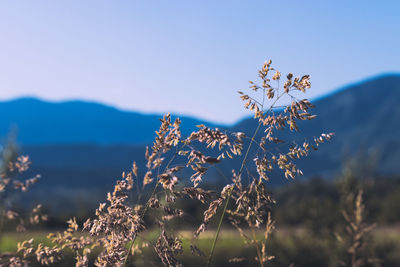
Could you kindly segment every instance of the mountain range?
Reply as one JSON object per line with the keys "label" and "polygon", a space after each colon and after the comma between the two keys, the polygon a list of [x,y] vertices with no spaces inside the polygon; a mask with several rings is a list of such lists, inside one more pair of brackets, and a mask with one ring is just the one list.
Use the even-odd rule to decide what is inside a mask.
{"label": "mountain range", "polygon": [[[159,128],[159,119],[163,116],[158,114],[145,114],[134,112],[123,111],[112,107],[97,103],[81,101],[48,102],[34,98],[21,98],[12,100],[0,102],[0,113],[5,115],[0,117],[0,136],[5,136],[11,131],[18,131],[18,142],[24,145],[81,144],[113,145],[118,144],[147,144],[153,140],[154,131]],[[187,135],[196,127],[194,126],[205,122],[186,116],[178,116],[182,121],[182,134]],[[206,123],[215,126],[214,124],[208,122]]]}
{"label": "mountain range", "polygon": [[[145,145],[151,143],[154,137],[154,131],[158,129],[160,115],[150,115],[119,110],[102,104],[79,101],[52,103],[32,98],[23,98],[0,102],[0,136],[6,136],[10,129],[16,128],[18,133],[17,139],[23,153],[29,154],[33,162],[32,173],[40,173],[43,177],[39,188],[52,188],[51,192],[70,194],[74,192],[85,192],[90,188],[94,190],[109,190],[115,180],[119,178],[122,171],[128,170],[135,159],[141,167],[144,163]],[[376,77],[342,88],[324,97],[312,101],[316,106],[313,112],[318,118],[300,124],[300,132],[290,136],[301,142],[305,139],[317,136],[323,132],[335,132],[335,138],[315,153],[298,163],[307,176],[325,175],[331,176],[338,172],[345,158],[361,153],[375,156],[377,172],[389,174],[399,174],[400,154],[400,74],[388,74]],[[200,123],[229,130],[245,132],[248,136],[252,134],[249,129],[255,129],[257,122],[253,118],[246,118],[231,126],[217,125],[196,119],[182,116],[182,134],[187,135]],[[229,174],[231,169],[239,164],[242,158],[238,158],[220,166],[221,170]],[[288,137],[283,131],[282,138]]]}

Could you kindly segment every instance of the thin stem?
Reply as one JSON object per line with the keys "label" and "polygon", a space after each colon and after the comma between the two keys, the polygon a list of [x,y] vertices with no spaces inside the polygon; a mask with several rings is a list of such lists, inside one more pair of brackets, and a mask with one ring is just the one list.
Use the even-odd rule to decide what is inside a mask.
{"label": "thin stem", "polygon": [[264,267],[263,261],[260,250],[258,243],[258,241],[253,227],[252,230],[253,240],[254,240],[257,253],[257,256],[259,260],[260,264],[261,267]]}
{"label": "thin stem", "polygon": [[[211,249],[210,254],[208,258],[206,266],[208,267],[210,266],[213,255],[219,235],[222,225],[223,220],[226,213],[227,207],[231,198],[232,192],[233,192],[233,188],[232,188],[227,197],[223,212],[220,218],[217,230]],[[247,158],[254,140],[262,124],[260,121],[251,139],[252,140],[249,145],[246,152],[241,165],[238,175],[238,177],[240,177],[244,168]],[[269,112],[284,94],[282,93],[283,94],[279,95],[266,112]],[[262,111],[264,115],[265,93],[265,88],[263,91],[263,96]]]}
{"label": "thin stem", "polygon": [[217,230],[211,249],[210,254],[208,258],[206,266],[210,266],[210,265],[215,248],[219,235],[221,228],[224,216],[226,212],[228,205],[233,189],[234,188],[232,188],[229,193],[226,200],[223,211],[222,215],[221,215]]}
{"label": "thin stem", "polygon": [[[145,207],[140,217],[142,220],[145,215],[150,204],[150,199],[152,199],[155,194],[157,188],[160,182],[157,182],[149,199],[147,202]],[[128,258],[132,249],[136,239],[139,233],[135,232],[133,239],[130,245],[124,260],[123,266],[126,266]]]}
{"label": "thin stem", "polygon": [[[157,188],[160,183],[158,180],[147,202],[146,201],[146,205],[140,217],[140,219],[143,219],[147,211],[150,204],[150,200],[155,196]],[[136,232],[130,245],[126,256],[124,260],[123,266],[126,266],[128,258],[132,249],[138,234]],[[177,149],[174,154],[171,158],[169,162],[167,164],[165,168],[166,171],[170,165],[173,161],[178,153],[179,150]],[[181,149],[187,145],[185,144],[179,149]],[[159,167],[158,169],[158,173],[157,177],[159,174]]]}
{"label": "thin stem", "polygon": [[[225,204],[224,209],[220,218],[217,230],[211,249],[210,254],[208,258],[206,266],[210,266],[210,265],[213,255],[216,245],[219,235],[222,225],[223,220],[226,213],[227,208],[233,191],[233,187],[227,196]],[[252,143],[251,141],[247,149],[243,160],[240,168],[238,176],[240,177],[240,176],[242,172],[250,150]],[[256,137],[257,133],[261,126],[261,123],[259,123],[258,126],[255,131],[252,138],[253,139]]]}

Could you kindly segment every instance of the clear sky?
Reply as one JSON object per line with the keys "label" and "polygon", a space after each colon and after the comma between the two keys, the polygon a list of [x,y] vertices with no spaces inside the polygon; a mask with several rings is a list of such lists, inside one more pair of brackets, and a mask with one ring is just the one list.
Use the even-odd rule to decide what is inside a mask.
{"label": "clear sky", "polygon": [[282,73],[311,74],[313,86],[308,97],[320,96],[349,83],[387,72],[400,72],[400,1],[246,1],[189,1],[115,0],[39,1],[5,0],[0,2],[0,99],[7,99],[23,96],[35,96],[49,100],[80,99],[103,102],[125,109],[147,112],[173,112],[195,116],[217,122],[231,123],[246,115],[236,91],[248,88],[248,80],[256,79],[258,67],[267,59],[271,59]]}

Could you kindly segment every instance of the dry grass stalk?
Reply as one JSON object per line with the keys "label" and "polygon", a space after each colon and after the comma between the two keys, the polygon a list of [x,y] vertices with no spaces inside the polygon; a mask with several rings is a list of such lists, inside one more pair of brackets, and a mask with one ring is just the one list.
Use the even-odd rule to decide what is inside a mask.
{"label": "dry grass stalk", "polygon": [[[267,60],[259,72],[260,85],[250,81],[250,88],[256,93],[261,93],[261,98],[257,99],[241,91],[238,92],[241,98],[245,102],[244,107],[254,112],[254,119],[258,120],[258,126],[255,130],[248,146],[237,174],[233,172],[233,186],[228,195],[209,257],[207,265],[210,265],[224,216],[230,213],[230,219],[232,223],[244,237],[255,246],[259,263],[262,267],[265,262],[274,258],[266,255],[266,242],[260,244],[255,235],[251,237],[245,236],[239,226],[241,224],[247,225],[253,233],[263,225],[265,225],[265,238],[269,236],[273,228],[273,224],[269,212],[269,206],[275,202],[266,189],[266,183],[270,180],[269,175],[276,166],[283,171],[285,178],[293,179],[298,175],[303,175],[302,171],[297,168],[295,161],[308,155],[312,149],[317,150],[319,145],[331,139],[333,134],[322,134],[311,142],[306,141],[301,146],[294,143],[286,153],[273,153],[271,148],[278,143],[286,143],[292,140],[282,140],[275,135],[276,131],[281,131],[287,128],[291,131],[298,131],[297,121],[312,120],[317,116],[310,114],[310,109],[314,107],[307,99],[297,99],[292,93],[297,91],[304,92],[311,87],[310,76],[294,77],[291,72],[286,76],[286,80],[283,84],[283,90],[279,87],[282,74],[271,66],[272,62]],[[243,171],[246,167],[248,158],[252,158],[256,166],[258,177],[247,173],[249,182],[247,186],[242,183]],[[276,109],[283,107],[279,104],[285,96],[291,100],[291,104],[286,106],[282,111]],[[235,201],[235,209],[228,209],[228,203],[232,197]],[[254,155],[249,155],[250,149],[253,144],[258,147]],[[260,136],[257,132],[262,128],[265,134]],[[271,79],[276,82],[276,86],[271,85]],[[271,72],[275,72],[270,78]]]}
{"label": "dry grass stalk", "polygon": [[347,250],[350,256],[350,264],[343,263],[343,265],[349,265],[355,267],[360,267],[365,266],[368,264],[374,263],[378,264],[379,260],[376,258],[370,257],[368,252],[366,251],[370,237],[370,233],[376,226],[376,224],[369,224],[365,222],[364,213],[365,207],[363,203],[363,191],[359,190],[354,200],[354,206],[350,212],[343,210],[342,213],[344,218],[347,223],[345,230],[349,239],[349,246]]}
{"label": "dry grass stalk", "polygon": [[[60,260],[63,248],[71,248],[76,254],[76,266],[88,266],[89,262],[88,257],[96,246],[101,251],[95,262],[95,266],[121,266],[127,264],[133,257],[140,255],[141,247],[135,243],[139,233],[145,229],[158,225],[161,233],[153,246],[162,263],[168,266],[179,266],[179,255],[183,253],[182,241],[168,230],[169,223],[176,219],[182,220],[185,211],[176,207],[176,199],[190,198],[208,206],[204,212],[204,217],[194,235],[196,239],[217,213],[219,207],[225,202],[212,248],[208,260],[210,265],[224,216],[228,213],[232,223],[249,243],[254,245],[258,256],[256,260],[261,266],[274,257],[268,254],[267,242],[274,228],[274,223],[271,217],[270,208],[274,201],[267,189],[271,171],[276,168],[281,169],[284,177],[292,179],[303,172],[296,167],[296,161],[308,155],[312,149],[317,149],[319,145],[332,138],[333,134],[323,134],[310,142],[306,141],[301,145],[294,144],[288,148],[287,152],[273,152],[277,143],[287,143],[292,140],[281,140],[274,133],[287,129],[292,132],[298,130],[297,122],[316,118],[309,112],[313,105],[306,99],[297,99],[292,93],[297,91],[304,92],[311,86],[309,76],[295,77],[290,72],[280,89],[282,74],[271,66],[272,61],[265,62],[259,73],[261,85],[251,82],[250,88],[261,96],[260,100],[242,92],[238,92],[245,103],[245,107],[253,112],[258,124],[251,139],[241,132],[231,133],[225,130],[211,128],[201,125],[186,138],[181,135],[179,118],[173,121],[168,113],[163,117],[152,147],[145,150],[146,168],[142,177],[138,166],[134,163],[131,171],[122,175],[122,179],[116,182],[113,192],[107,194],[107,203],[101,203],[96,211],[95,218],[86,221],[83,227],[91,236],[78,237],[77,232],[79,228],[74,219],[69,221],[69,228],[62,233],[55,234],[48,236],[55,245],[51,248],[40,245],[34,253],[31,240],[21,244],[19,252],[23,255],[12,259],[14,265],[19,267],[30,254],[36,253],[39,261],[46,264]],[[219,192],[211,192],[200,187],[208,170],[222,161],[241,156],[243,160],[239,170],[233,170],[231,181]],[[258,240],[255,234],[250,237],[243,234],[242,224],[254,232],[259,229],[264,229],[263,240]],[[145,215],[152,211],[156,211],[153,219],[154,225],[146,224]],[[151,193],[142,205],[140,201],[143,191],[152,186]],[[256,176],[242,171],[250,168],[251,161],[258,172]],[[129,198],[131,190],[136,192],[137,202],[132,206]],[[279,110],[285,97],[292,101],[283,110]],[[193,254],[205,255],[193,244],[190,247]],[[184,158],[184,163],[176,163],[176,157]],[[233,209],[229,205],[230,198],[236,203]],[[179,186],[189,181],[193,182],[192,186]],[[248,183],[243,183],[243,177],[247,175]],[[276,82],[276,86],[271,85],[271,79]],[[235,263],[243,258],[232,259]],[[188,172],[192,174],[188,177],[183,176]],[[257,150],[251,150],[251,146],[256,146]],[[246,151],[243,157],[241,151]]]}
{"label": "dry grass stalk", "polygon": [[[13,210],[12,199],[18,192],[27,192],[31,186],[37,182],[41,175],[37,175],[31,178],[21,178],[28,170],[31,164],[28,156],[18,156],[13,144],[9,144],[3,152],[0,162],[0,235],[6,220],[16,221],[16,231],[21,232],[26,232],[29,225],[35,225],[47,220],[47,215],[43,214],[41,204],[36,205],[28,214],[21,214]],[[19,266],[24,266],[28,264],[27,258],[32,255],[36,255],[37,260],[44,263],[49,262],[58,258],[57,253],[57,249],[40,246],[35,249],[32,248],[33,239],[18,243],[16,253],[4,253],[0,254],[0,265]]]}

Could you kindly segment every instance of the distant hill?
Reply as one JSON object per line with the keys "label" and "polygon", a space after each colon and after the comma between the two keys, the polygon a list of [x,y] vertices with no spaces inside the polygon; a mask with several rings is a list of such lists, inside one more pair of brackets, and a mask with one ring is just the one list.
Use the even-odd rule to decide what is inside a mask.
{"label": "distant hill", "polygon": [[[18,142],[24,145],[72,144],[144,144],[153,141],[154,131],[158,129],[162,115],[155,114],[151,115],[134,112],[124,111],[108,106],[96,103],[80,101],[50,102],[43,101],[35,98],[22,98],[0,103],[0,136],[6,136],[10,130],[16,129],[18,133]],[[203,123],[210,123],[185,116],[179,116],[182,121],[182,133],[187,134],[191,132],[196,125]]]}
{"label": "distant hill", "polygon": [[[59,192],[55,188],[68,193],[78,188],[84,192],[90,189],[109,190],[114,181],[119,178],[122,171],[128,170],[134,160],[140,165],[144,164],[144,144],[151,142],[154,137],[154,132],[159,126],[158,116],[121,111],[104,105],[76,101],[60,103],[49,103],[33,99],[21,99],[0,103],[0,133],[4,136],[12,123],[18,123],[19,132],[18,139],[22,144],[23,152],[29,154],[33,162],[32,172],[41,173],[43,178],[37,188],[52,187],[51,193],[58,196]],[[324,132],[335,132],[336,136],[333,141],[321,147],[321,149],[299,163],[306,176],[325,175],[331,176],[339,170],[345,156],[353,155],[360,151],[377,155],[377,170],[382,173],[393,174],[400,174],[400,75],[382,75],[344,88],[322,98],[312,101],[316,106],[313,112],[319,116],[314,120],[300,123],[300,132],[290,136],[300,142]],[[242,131],[250,135],[258,122],[250,118],[240,121],[228,130],[233,131]],[[187,117],[183,117],[184,134],[190,133],[196,124],[207,123]],[[227,174],[241,162],[241,158],[237,158],[226,164],[222,164],[220,169]],[[223,178],[215,171],[210,173],[210,178],[215,182]],[[285,179],[280,174],[271,184],[282,184]],[[284,131],[282,137],[288,137]]]}

